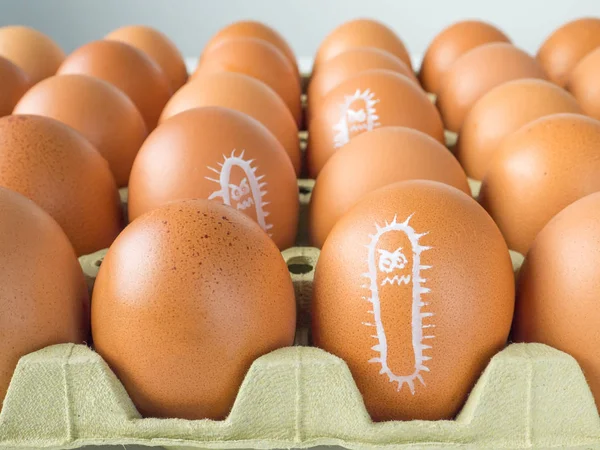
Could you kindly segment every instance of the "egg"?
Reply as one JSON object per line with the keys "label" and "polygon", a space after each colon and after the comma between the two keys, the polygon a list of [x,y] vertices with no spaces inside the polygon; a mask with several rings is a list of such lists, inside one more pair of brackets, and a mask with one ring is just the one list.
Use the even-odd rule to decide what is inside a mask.
{"label": "egg", "polygon": [[457,59],[446,73],[437,100],[437,105],[446,126],[450,131],[459,132],[466,116],[478,99],[495,87],[508,81],[525,78],[546,79],[545,74],[535,59],[523,51],[508,43],[499,42],[482,45],[465,53]]}
{"label": "egg", "polygon": [[423,419],[432,420],[452,419],[459,411],[476,381],[492,356],[505,346],[512,321],[514,304],[514,276],[507,246],[500,232],[488,214],[468,195],[450,186],[435,181],[413,180],[393,184],[368,194],[339,220],[327,238],[317,263],[313,287],[312,328],[315,345],[341,358],[346,362],[363,397],[367,410],[374,421]]}
{"label": "egg", "polygon": [[258,225],[241,213],[221,204],[204,200],[189,200],[172,203],[142,216],[127,227],[111,247],[102,264],[94,288],[92,306],[92,332],[96,350],[107,362],[122,382],[138,410],[144,417],[170,417],[188,419],[223,419],[228,415],[247,370],[255,359],[278,348],[293,345],[296,315],[293,285],[285,263],[277,248]]}
{"label": "egg", "polygon": [[0,277],[0,374],[0,410],[14,370],[20,357],[50,345],[71,342],[81,344],[88,340],[89,326],[89,300],[84,277],[70,242],[60,227],[49,215],[27,198],[7,189],[0,188]]}
{"label": "egg", "polygon": [[570,92],[574,95],[585,113],[595,118],[600,120],[600,88],[598,81],[600,74],[600,47],[591,52],[580,61],[571,73],[567,87]]}
{"label": "egg", "polygon": [[557,113],[583,113],[574,97],[561,88],[550,82],[537,79],[521,79],[502,84],[492,89],[478,100],[466,116],[455,150],[455,154],[471,178],[479,180],[483,178],[492,158],[505,137],[516,131],[525,124],[541,117]]}
{"label": "egg", "polygon": [[127,94],[139,110],[146,123],[148,130],[154,129],[163,108],[171,94],[169,82],[166,76],[157,64],[144,53],[130,45],[115,41],[101,40],[89,43],[76,50],[68,56],[58,70],[58,74],[82,74],[99,78],[112,84]]}
{"label": "egg", "polygon": [[444,129],[438,112],[423,90],[407,77],[388,70],[376,69],[362,72],[347,79],[327,94],[309,124],[309,130],[307,154],[307,165],[309,176],[315,178],[328,160],[338,148],[342,147],[358,135],[376,128],[388,126],[403,126],[425,132],[440,142],[444,143]]}
{"label": "egg", "polygon": [[533,243],[519,274],[513,336],[516,342],[540,342],[572,355],[581,366],[596,400],[596,404],[600,406],[600,356],[596,350],[600,344],[598,325],[600,318],[600,306],[598,302],[598,291],[600,284],[600,193],[594,193],[571,204],[554,217],[539,233]]}
{"label": "egg", "polygon": [[187,81],[188,75],[186,66],[183,57],[176,46],[166,35],[155,29],[147,26],[137,25],[132,25],[119,28],[108,34],[104,39],[119,41],[130,45],[145,53],[158,64],[169,79],[171,91],[174,92],[182,86]]}
{"label": "egg", "polygon": [[129,217],[132,221],[141,215],[170,201],[193,198],[204,198],[229,205],[253,218],[282,250],[292,246],[296,236],[299,208],[298,189],[293,166],[283,147],[268,129],[256,120],[240,112],[220,107],[194,108],[181,113],[162,123],[145,141],[134,163],[129,183]]}
{"label": "egg", "polygon": [[18,115],[0,118],[0,185],[20,193],[33,200],[55,219],[63,229],[73,245],[78,256],[91,253],[109,246],[121,230],[121,208],[116,184],[107,163],[89,141],[73,129],[53,119],[40,116]]}
{"label": "egg", "polygon": [[549,79],[563,88],[566,84],[572,70],[583,57],[600,45],[600,18],[581,18],[570,22],[562,26],[553,32],[543,43],[537,53],[537,59],[547,74]]}
{"label": "egg", "polygon": [[193,76],[195,77],[221,71],[240,73],[256,78],[266,84],[276,92],[286,104],[299,126],[302,119],[301,92],[300,85],[293,66],[287,59],[284,54],[273,45],[260,39],[252,38],[234,38],[224,41],[219,45],[206,50]]}
{"label": "egg", "polygon": [[0,78],[2,81],[2,89],[0,92],[0,117],[10,115],[18,101],[28,89],[30,86],[30,81],[28,76],[23,70],[7,59],[0,56]]}
{"label": "egg", "polygon": [[412,129],[400,127],[383,127],[358,136],[332,156],[319,174],[310,199],[309,222],[309,231],[313,245],[320,248],[335,224],[353,205],[370,192],[387,185],[401,181],[415,179],[424,179],[444,182],[470,195],[470,191],[465,173],[456,159],[442,144],[422,132]]}
{"label": "egg", "polygon": [[481,45],[493,42],[510,42],[509,38],[500,30],[491,24],[477,20],[464,20],[453,24],[439,33],[430,44],[425,53],[420,70],[419,77],[423,86],[427,91],[438,94],[443,83],[444,76],[455,61],[466,52]]}
{"label": "egg", "polygon": [[160,118],[160,123],[179,113],[196,107],[213,106],[220,106],[232,109],[246,114],[260,122],[271,131],[285,149],[294,167],[297,176],[301,168],[301,155],[299,146],[298,129],[291,113],[283,101],[269,86],[254,78],[239,73],[227,72],[218,72],[211,74],[197,77],[174,94],[165,107]]}
{"label": "egg", "polygon": [[322,63],[350,49],[357,47],[371,47],[384,50],[396,56],[400,59],[412,70],[412,65],[410,57],[404,44],[394,31],[379,21],[363,18],[347,21],[336,28],[324,39],[320,45],[313,64],[313,74],[317,73]]}
{"label": "egg", "polygon": [[312,77],[308,88],[307,97],[308,104],[307,106],[309,113],[318,109],[318,105],[326,95],[330,91],[346,79],[363,71],[371,69],[384,69],[393,71],[406,76],[420,86],[415,74],[403,61],[394,55],[386,51],[375,48],[364,47],[350,49],[324,62],[321,66],[318,74]]}
{"label": "egg", "polygon": [[32,28],[23,26],[6,26],[0,28],[0,56],[9,60],[22,69],[29,77],[31,84],[34,84],[43,79],[55,74],[65,57],[63,50],[50,38],[44,34]]}
{"label": "egg", "polygon": [[220,29],[209,41],[205,47],[205,51],[218,46],[223,42],[230,39],[243,38],[256,38],[267,42],[273,45],[284,54],[286,58],[292,65],[296,74],[298,74],[298,68],[295,54],[287,42],[281,34],[274,29],[263,23],[255,21],[246,20],[232,23]]}
{"label": "egg", "polygon": [[15,107],[14,114],[34,114],[53,118],[73,127],[90,141],[107,161],[119,187],[127,185],[133,161],[147,134],[146,125],[139,111],[130,99],[123,92],[107,82],[90,76],[73,74],[54,76],[46,79],[37,84],[27,92]]}
{"label": "egg", "polygon": [[551,218],[571,203],[582,197],[600,190],[600,159],[597,152],[600,147],[600,121],[577,114],[554,114],[531,122],[505,138],[489,166],[482,184],[479,200],[494,219],[503,233],[510,248],[523,254],[527,253],[536,235]]}

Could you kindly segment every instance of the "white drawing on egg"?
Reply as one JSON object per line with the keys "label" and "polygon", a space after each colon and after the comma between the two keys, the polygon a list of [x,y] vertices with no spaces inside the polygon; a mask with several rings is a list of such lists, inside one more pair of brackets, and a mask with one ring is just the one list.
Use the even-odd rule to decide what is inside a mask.
{"label": "white drawing on egg", "polygon": [[[351,132],[369,131],[376,127],[380,126],[379,118],[375,107],[379,100],[375,98],[375,94],[368,89],[362,92],[358,89],[353,95],[346,95],[344,103],[340,105],[341,111],[341,119],[332,127],[335,133],[334,140],[334,147],[339,148],[349,142]],[[363,105],[357,104],[362,101]]]}
{"label": "white drawing on egg", "polygon": [[[369,360],[369,363],[379,364],[381,368],[379,373],[387,375],[389,381],[397,383],[399,392],[405,383],[413,395],[415,394],[415,380],[419,380],[424,387],[426,385],[421,372],[430,372],[426,364],[432,357],[423,354],[432,346],[425,344],[426,340],[433,339],[434,335],[425,330],[435,328],[430,319],[434,314],[430,312],[424,312],[423,308],[430,303],[423,301],[423,296],[431,291],[424,286],[426,279],[422,278],[422,272],[432,267],[421,264],[421,253],[432,248],[419,243],[420,239],[429,233],[418,234],[409,224],[413,214],[402,223],[398,223],[396,215],[391,223],[386,222],[383,228],[376,224],[376,234],[369,236],[367,265],[369,271],[363,274],[370,282],[362,286],[370,290],[370,296],[362,298],[369,302],[372,309],[368,312],[374,316],[374,323],[362,323],[365,325],[376,328],[376,334],[372,336],[379,342],[371,348],[379,355]],[[397,374],[388,366],[388,347],[386,335],[381,316],[381,306],[379,292],[380,286],[393,285],[409,285],[412,281],[412,315],[411,319],[412,333],[412,345],[415,361],[413,373],[405,374]],[[401,246],[392,252],[376,248],[382,236],[389,232],[401,232],[406,235],[411,245],[412,267],[412,274],[394,273],[405,269],[408,260]],[[378,284],[378,273],[386,275],[382,282]]]}
{"label": "white drawing on egg", "polygon": [[[265,208],[270,203],[263,200],[267,193],[266,188],[267,184],[264,180],[264,175],[258,176],[257,172],[258,168],[252,166],[253,160],[244,160],[245,150],[242,150],[239,156],[236,156],[236,150],[234,149],[230,156],[223,154],[224,162],[217,163],[221,170],[208,166],[208,169],[219,175],[219,179],[215,179],[208,176],[204,178],[219,184],[220,188],[212,193],[208,198],[210,200],[220,197],[225,205],[231,206],[242,212],[254,206],[255,211],[258,224],[271,236],[270,229],[274,226],[266,222],[269,215]],[[238,185],[230,182],[232,170],[236,167],[240,168],[244,172],[245,176]]]}

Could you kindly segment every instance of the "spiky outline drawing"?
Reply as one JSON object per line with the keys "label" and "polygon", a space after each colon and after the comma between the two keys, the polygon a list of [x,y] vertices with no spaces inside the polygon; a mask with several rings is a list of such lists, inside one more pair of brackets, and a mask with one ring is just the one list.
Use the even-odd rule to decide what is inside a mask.
{"label": "spiky outline drawing", "polygon": [[212,193],[207,199],[211,200],[221,196],[224,204],[231,206],[230,185],[231,172],[234,167],[238,167],[243,170],[247,178],[251,191],[252,198],[254,202],[257,220],[258,224],[271,236],[270,230],[274,225],[267,223],[266,219],[270,214],[264,209],[269,203],[262,200],[267,193],[266,189],[267,183],[263,180],[265,175],[257,176],[257,171],[258,167],[252,167],[253,160],[243,160],[245,150],[242,150],[239,156],[235,155],[236,150],[234,149],[230,156],[224,155],[224,163],[217,163],[220,168],[220,170],[207,166],[209,170],[213,171],[219,175],[219,179],[210,178],[208,176],[204,178],[220,184],[220,189]]}
{"label": "spiky outline drawing", "polygon": [[[371,242],[365,246],[369,249],[367,262],[369,271],[362,275],[369,279],[370,283],[362,286],[370,288],[370,297],[362,297],[371,304],[372,310],[368,312],[374,315],[374,323],[362,323],[366,326],[376,327],[376,335],[371,336],[379,341],[372,349],[380,354],[376,358],[369,359],[369,363],[376,363],[381,365],[380,374],[386,374],[391,382],[399,383],[396,390],[400,391],[403,385],[407,383],[412,395],[415,393],[415,379],[419,380],[424,387],[425,385],[421,372],[430,372],[425,362],[432,358],[423,353],[432,347],[423,342],[435,337],[429,332],[425,335],[424,330],[436,327],[430,323],[424,324],[422,320],[433,316],[433,312],[423,312],[422,308],[430,303],[422,301],[422,295],[429,293],[430,289],[423,286],[427,279],[421,278],[421,272],[432,267],[421,264],[421,253],[432,248],[420,244],[419,239],[429,233],[418,234],[409,224],[412,214],[402,223],[398,223],[396,215],[391,223],[386,222],[384,227],[376,226],[377,234],[369,236]],[[388,350],[386,336],[381,317],[381,308],[379,296],[379,288],[377,280],[376,247],[379,240],[384,234],[393,231],[404,232],[411,243],[413,259],[412,276],[412,343],[415,361],[414,370],[410,375],[400,375],[394,374],[388,365],[387,356]]]}
{"label": "spiky outline drawing", "polygon": [[368,89],[362,92],[358,88],[353,95],[346,95],[344,103],[341,105],[341,117],[339,122],[332,127],[335,133],[334,140],[334,148],[339,148],[349,142],[350,138],[350,129],[347,118],[347,114],[352,104],[358,100],[364,101],[366,114],[366,131],[369,131],[381,124],[378,121],[379,117],[376,113],[375,105],[380,101],[374,98],[375,94]]}

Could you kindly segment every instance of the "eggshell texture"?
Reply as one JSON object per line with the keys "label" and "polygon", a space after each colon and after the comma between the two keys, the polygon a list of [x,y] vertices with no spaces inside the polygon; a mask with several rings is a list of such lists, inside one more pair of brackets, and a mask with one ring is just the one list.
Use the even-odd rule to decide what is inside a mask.
{"label": "eggshell texture", "polygon": [[29,78],[25,72],[6,58],[0,56],[0,78],[2,81],[2,88],[0,91],[0,117],[10,115],[19,100],[30,86]]}
{"label": "eggshell texture", "polygon": [[150,27],[138,25],[131,25],[122,27],[108,34],[104,39],[119,41],[130,45],[145,53],[159,65],[168,78],[171,90],[173,92],[180,88],[187,80],[188,76],[187,69],[183,57],[175,45],[166,35],[155,29]]}
{"label": "eggshell texture", "polygon": [[244,215],[226,206],[204,200],[189,200],[170,204],[144,215],[127,227],[111,247],[102,264],[94,289],[92,305],[92,330],[96,350],[108,363],[122,382],[142,416],[194,419],[224,419],[230,411],[245,374],[255,359],[278,348],[293,345],[296,316],[293,285],[284,260],[276,247],[259,227]]}
{"label": "eggshell texture", "polygon": [[436,36],[429,46],[424,56],[419,75],[423,87],[430,92],[439,93],[445,74],[456,60],[466,52],[481,45],[493,42],[510,42],[509,38],[500,30],[491,24],[477,20],[465,20],[453,24],[445,29]]}
{"label": "eggshell texture", "polygon": [[0,118],[0,185],[22,194],[31,199],[52,216],[61,226],[73,245],[78,256],[91,253],[109,246],[120,231],[121,219],[120,201],[116,185],[107,163],[93,146],[75,130],[53,119],[40,116],[17,115]]}
{"label": "eggshell texture", "polygon": [[600,288],[600,193],[595,193],[578,200],[563,210],[550,221],[537,236],[520,271],[513,337],[516,341],[544,343],[572,355],[581,366],[596,400],[596,404],[600,406],[600,355],[596,350],[600,344],[600,334],[597,327],[600,322],[600,306],[598,302],[598,292]]}
{"label": "eggshell texture", "polygon": [[239,21],[230,24],[218,31],[205,46],[205,51],[218,46],[224,41],[237,38],[256,38],[267,42],[273,45],[284,54],[286,58],[292,65],[297,76],[299,77],[296,57],[293,51],[287,42],[279,32],[263,23],[255,21]]}
{"label": "eggshell texture", "polygon": [[423,419],[428,420],[451,419],[458,413],[478,377],[493,355],[504,347],[512,322],[514,303],[514,277],[507,247],[498,228],[475,200],[457,189],[438,182],[418,180],[397,183],[380,189],[366,196],[336,224],[324,245],[316,267],[312,308],[312,326],[314,344],[344,359],[348,365],[365,402],[368,411],[374,421]]}
{"label": "eggshell texture", "polygon": [[489,43],[472,49],[458,58],[446,73],[437,100],[437,105],[447,128],[452,131],[459,132],[466,116],[478,99],[495,87],[512,80],[526,78],[546,79],[545,74],[535,59],[523,51],[508,43]]}
{"label": "eggshell texture", "polygon": [[470,177],[479,180],[483,178],[492,158],[504,138],[527,123],[544,116],[559,113],[583,113],[574,97],[561,88],[547,81],[535,79],[521,79],[502,84],[491,90],[476,102],[466,117],[455,149],[455,154]]}
{"label": "eggshell texture", "polygon": [[552,33],[541,46],[537,54],[537,59],[547,74],[549,79],[562,87],[566,85],[572,70],[583,57],[600,45],[600,19],[596,18],[581,18],[568,23],[564,25]]}
{"label": "eggshell texture", "polygon": [[323,40],[317,52],[313,66],[313,74],[319,70],[322,63],[350,49],[357,47],[372,47],[387,51],[401,59],[412,70],[412,65],[410,57],[407,50],[402,41],[391,29],[382,23],[375,20],[362,18],[364,19],[357,19],[346,22],[335,29]]}
{"label": "eggshell texture", "polygon": [[540,118],[526,125],[505,139],[493,159],[483,180],[479,200],[494,219],[503,233],[510,248],[525,255],[536,235],[550,219],[568,205],[582,197],[600,190],[600,160],[599,156],[600,142],[600,121],[576,114],[558,114]]}
{"label": "eggshell texture", "polygon": [[312,112],[317,110],[319,104],[325,96],[330,91],[346,79],[363,71],[371,69],[384,69],[393,71],[406,76],[420,86],[415,74],[404,62],[394,55],[386,51],[374,48],[364,47],[350,49],[324,62],[321,66],[318,74],[311,79],[308,89],[308,110]]}
{"label": "eggshell texture", "polygon": [[161,124],[147,139],[138,153],[131,173],[129,189],[129,216],[131,221],[144,213],[170,201],[193,198],[203,198],[227,204],[243,212],[260,224],[282,250],[292,246],[296,237],[299,205],[297,182],[292,164],[284,149],[272,134],[258,121],[242,113],[222,107],[206,107],[192,109],[179,114]]}
{"label": "eggshell texture", "polygon": [[401,127],[384,127],[358,136],[332,156],[320,173],[313,189],[310,203],[309,230],[313,245],[321,248],[334,224],[365,195],[381,187],[400,181],[415,179],[425,179],[443,182],[453,186],[470,195],[470,191],[465,173],[456,159],[444,146],[429,136],[419,131]]}
{"label": "eggshell texture", "polygon": [[568,89],[576,98],[585,113],[595,118],[600,120],[600,83],[597,82],[600,78],[600,48],[585,56],[571,73],[568,85]]}
{"label": "eggshell texture", "polygon": [[301,160],[297,127],[293,117],[283,101],[269,86],[254,78],[239,73],[225,72],[220,72],[212,74],[200,76],[184,86],[171,98],[165,107],[160,118],[160,123],[179,113],[196,107],[213,106],[223,106],[246,114],[260,122],[273,133],[285,149],[292,162],[297,176],[300,172]]}
{"label": "eggshell texture", "polygon": [[418,87],[407,77],[388,70],[376,69],[362,72],[347,79],[327,94],[309,125],[309,136],[307,152],[307,164],[310,177],[315,178],[328,160],[337,150],[358,135],[375,128],[389,126],[402,126],[419,130],[431,136],[440,142],[444,143],[444,134],[443,125],[438,112],[423,90]]}
{"label": "eggshell texture", "polygon": [[32,84],[55,74],[65,57],[64,52],[54,41],[44,34],[31,28],[23,26],[6,26],[0,28],[0,56],[5,57],[25,71],[29,77]]}
{"label": "eggshell texture", "polygon": [[84,277],[70,242],[60,227],[50,216],[28,199],[8,189],[0,188],[0,277],[0,364],[0,410],[15,367],[20,357],[50,345],[71,342],[80,344],[87,340],[89,332],[89,300]]}
{"label": "eggshell texture", "polygon": [[16,106],[13,114],[34,114],[54,118],[74,128],[90,141],[107,161],[114,176],[118,186],[127,186],[130,171],[136,154],[147,135],[146,125],[140,113],[131,100],[121,91],[112,85],[99,79],[83,75],[60,75],[45,79],[29,90]]}
{"label": "eggshell texture", "polygon": [[224,41],[219,45],[205,51],[193,77],[223,71],[241,73],[256,78],[271,87],[283,100],[289,109],[298,125],[301,123],[302,115],[301,98],[300,100],[301,90],[294,66],[288,61],[284,54],[273,45],[260,39],[250,38],[242,38],[236,39],[232,38]]}
{"label": "eggshell texture", "polygon": [[140,111],[149,130],[154,129],[163,108],[172,93],[166,76],[157,64],[144,53],[129,45],[115,41],[102,40],[89,43],[79,48],[69,55],[59,69],[57,74],[82,74],[97,77],[112,84],[127,94]]}

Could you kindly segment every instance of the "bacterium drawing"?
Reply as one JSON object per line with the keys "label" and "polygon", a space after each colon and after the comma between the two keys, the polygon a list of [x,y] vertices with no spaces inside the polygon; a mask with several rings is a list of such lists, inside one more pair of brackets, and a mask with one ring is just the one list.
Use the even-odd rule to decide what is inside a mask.
{"label": "bacterium drawing", "polygon": [[376,127],[380,126],[379,117],[376,110],[376,105],[379,101],[368,88],[364,91],[356,90],[355,94],[345,96],[345,102],[340,105],[341,109],[341,119],[332,127],[335,133],[334,140],[334,147],[339,148],[349,142],[352,133],[359,133],[365,131],[369,131]]}

